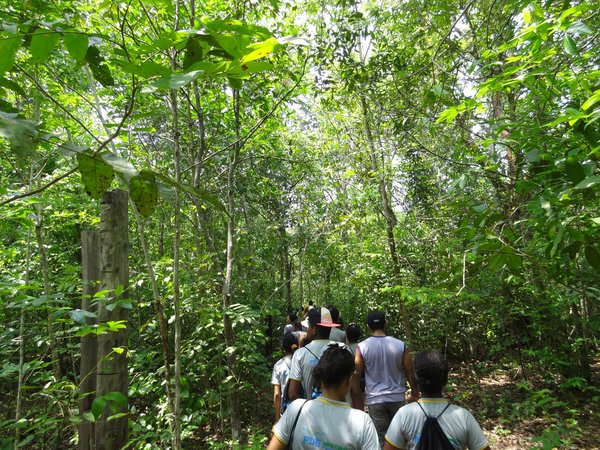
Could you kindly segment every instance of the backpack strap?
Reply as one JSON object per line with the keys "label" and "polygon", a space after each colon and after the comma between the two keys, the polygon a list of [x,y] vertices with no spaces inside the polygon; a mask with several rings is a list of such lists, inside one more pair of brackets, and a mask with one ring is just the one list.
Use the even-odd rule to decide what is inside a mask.
{"label": "backpack strap", "polygon": [[317,360],[318,361],[320,361],[320,358],[315,355],[308,347],[303,347],[312,354]]}
{"label": "backpack strap", "polygon": [[292,450],[292,443],[296,426],[302,409],[306,404],[308,401],[307,399],[301,406],[294,421],[290,434],[290,436],[288,444],[288,450]]}
{"label": "backpack strap", "polygon": [[[435,417],[436,420],[440,418],[442,414],[447,410],[450,405],[449,401],[446,406],[442,411],[437,417]],[[432,417],[428,415],[425,411],[420,403],[420,402],[416,401],[417,405],[418,405],[425,415],[425,416],[429,418]]]}

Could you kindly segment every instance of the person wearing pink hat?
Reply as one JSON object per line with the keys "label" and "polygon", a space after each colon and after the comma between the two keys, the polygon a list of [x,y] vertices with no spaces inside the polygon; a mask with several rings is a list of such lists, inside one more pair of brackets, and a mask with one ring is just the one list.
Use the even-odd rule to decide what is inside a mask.
{"label": "person wearing pink hat", "polygon": [[294,354],[289,375],[289,398],[292,401],[298,398],[310,398],[318,396],[318,392],[313,393],[314,387],[312,370],[318,364],[320,357],[327,347],[331,328],[340,326],[333,322],[330,311],[326,308],[322,307],[316,307],[309,310],[307,318],[308,322],[307,339],[311,341],[308,345],[297,350]]}

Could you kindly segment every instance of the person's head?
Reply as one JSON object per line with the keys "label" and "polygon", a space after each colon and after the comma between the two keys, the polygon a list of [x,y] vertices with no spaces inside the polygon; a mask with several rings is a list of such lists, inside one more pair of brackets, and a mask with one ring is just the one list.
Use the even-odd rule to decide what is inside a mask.
{"label": "person's head", "polygon": [[328,339],[332,327],[336,327],[339,325],[333,322],[330,311],[326,308],[322,307],[315,307],[309,310],[307,319],[309,327],[308,328],[309,338],[324,339]]}
{"label": "person's head", "polygon": [[382,330],[385,328],[386,321],[385,320],[385,315],[384,311],[375,310],[368,313],[367,318],[367,325],[371,331]]}
{"label": "person's head", "polygon": [[448,380],[449,367],[447,362],[442,354],[434,350],[427,350],[419,353],[415,356],[413,363],[413,369],[417,383],[421,391],[424,395],[440,395]]}
{"label": "person's head", "polygon": [[354,323],[350,323],[347,327],[346,330],[346,334],[348,342],[352,344],[358,343],[360,337],[361,331],[358,325]]}
{"label": "person's head", "polygon": [[290,332],[285,334],[284,334],[282,338],[282,347],[286,354],[292,354],[298,347],[298,341],[297,336]]}
{"label": "person's head", "polygon": [[[345,382],[348,382],[355,369],[354,358],[352,354],[343,343],[335,342],[331,342],[321,356],[318,364],[314,367],[312,372],[315,382],[327,388],[334,388],[339,386]],[[348,383],[348,387],[351,385]]]}
{"label": "person's head", "polygon": [[329,308],[333,322],[337,324],[340,324],[340,313],[338,309],[334,306],[333,305],[330,307]]}
{"label": "person's head", "polygon": [[297,321],[297,315],[293,312],[289,314],[288,315],[287,319],[288,323],[293,324]]}

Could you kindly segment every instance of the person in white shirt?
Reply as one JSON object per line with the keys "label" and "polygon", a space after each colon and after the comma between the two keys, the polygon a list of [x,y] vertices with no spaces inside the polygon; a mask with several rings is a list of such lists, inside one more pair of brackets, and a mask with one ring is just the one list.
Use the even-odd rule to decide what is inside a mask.
{"label": "person in white shirt", "polygon": [[282,347],[285,353],[285,355],[275,363],[273,370],[271,383],[274,388],[274,393],[273,397],[275,417],[275,422],[278,421],[282,413],[283,391],[288,381],[289,373],[291,368],[292,356],[295,351],[298,347],[298,341],[295,335],[291,332],[286,334],[282,337]]}
{"label": "person in white shirt", "polygon": [[296,450],[313,450],[317,448],[379,450],[380,448],[376,430],[370,417],[365,413],[352,408],[344,400],[350,388],[355,367],[354,358],[343,343],[330,342],[313,371],[314,378],[321,386],[323,395],[313,400],[298,399],[291,404],[274,428],[274,435],[266,450],[283,450],[289,448]]}
{"label": "person in white shirt", "polygon": [[418,447],[421,437],[421,432],[427,416],[436,418],[442,430],[454,448],[458,450],[490,450],[489,444],[476,420],[468,410],[453,404],[442,398],[442,392],[448,381],[448,364],[444,357],[437,351],[429,350],[419,353],[414,359],[413,365],[417,383],[421,391],[421,399],[417,402],[412,403],[400,408],[393,418],[385,436],[385,443],[384,450],[412,450]]}

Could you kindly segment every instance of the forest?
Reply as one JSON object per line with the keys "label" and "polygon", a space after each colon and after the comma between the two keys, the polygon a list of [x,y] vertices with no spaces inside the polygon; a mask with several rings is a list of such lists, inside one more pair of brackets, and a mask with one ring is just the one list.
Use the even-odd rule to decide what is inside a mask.
{"label": "forest", "polygon": [[0,18],[0,449],[184,449],[265,448],[273,425],[271,370],[281,354],[281,335],[287,313],[309,304],[338,306],[344,323],[357,322],[368,337],[364,318],[373,308],[387,311],[388,333],[406,341],[412,351],[437,348],[451,364],[448,398],[473,411],[493,449],[600,449],[600,119],[599,9],[596,1],[444,0],[3,0]]}

